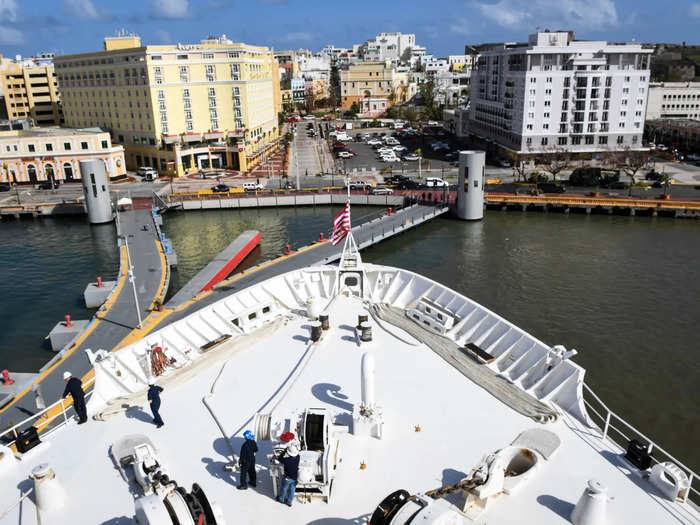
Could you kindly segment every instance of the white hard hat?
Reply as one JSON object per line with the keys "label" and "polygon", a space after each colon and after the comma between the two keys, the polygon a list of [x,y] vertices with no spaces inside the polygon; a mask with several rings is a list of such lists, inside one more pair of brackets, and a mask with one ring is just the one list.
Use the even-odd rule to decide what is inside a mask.
{"label": "white hard hat", "polygon": [[296,457],[299,453],[299,449],[298,445],[294,442],[290,442],[286,449],[286,451],[287,455],[291,457]]}
{"label": "white hard hat", "polygon": [[67,380],[72,377],[72,375],[70,371],[65,371],[63,374],[63,379],[66,380]]}

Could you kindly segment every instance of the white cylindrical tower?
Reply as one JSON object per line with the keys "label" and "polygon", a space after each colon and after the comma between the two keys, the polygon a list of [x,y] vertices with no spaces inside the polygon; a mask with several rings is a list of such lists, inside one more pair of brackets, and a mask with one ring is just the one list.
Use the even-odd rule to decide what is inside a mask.
{"label": "white cylindrical tower", "polygon": [[459,170],[457,192],[457,214],[460,219],[467,220],[479,220],[483,218],[485,173],[485,151],[460,151],[459,156]]}
{"label": "white cylindrical tower", "polygon": [[361,388],[362,404],[366,406],[373,405],[375,400],[375,364],[373,355],[369,352],[365,352],[362,357],[361,364]]}
{"label": "white cylindrical tower", "polygon": [[112,206],[109,189],[109,182],[104,161],[100,159],[79,160],[80,171],[87,209],[89,222],[95,224],[110,222],[113,220]]}

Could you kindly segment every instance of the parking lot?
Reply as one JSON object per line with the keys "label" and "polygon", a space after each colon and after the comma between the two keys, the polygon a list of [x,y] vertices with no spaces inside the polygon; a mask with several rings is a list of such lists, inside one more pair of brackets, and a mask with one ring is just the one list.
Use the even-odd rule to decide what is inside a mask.
{"label": "parking lot", "polygon": [[427,141],[422,137],[396,137],[402,146],[407,150],[396,155],[400,158],[404,154],[414,151],[420,147],[422,153],[422,160],[390,162],[385,162],[379,158],[377,151],[363,141],[358,141],[357,137],[368,133],[372,138],[381,140],[383,136],[390,136],[395,130],[385,129],[374,129],[354,130],[348,133],[355,139],[346,143],[347,147],[357,155],[346,159],[337,159],[337,163],[340,170],[352,175],[374,170],[378,172],[389,167],[393,173],[402,173],[409,176],[418,176],[420,171],[421,176],[456,176],[456,162],[443,159],[445,154],[453,149],[448,149],[442,152],[434,152],[427,145]]}

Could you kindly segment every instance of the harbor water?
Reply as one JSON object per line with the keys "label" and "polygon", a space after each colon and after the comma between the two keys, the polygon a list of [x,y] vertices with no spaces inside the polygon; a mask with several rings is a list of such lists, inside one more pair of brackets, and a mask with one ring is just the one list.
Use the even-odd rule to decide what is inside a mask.
{"label": "harbor water", "polygon": [[[700,222],[665,218],[570,215],[489,211],[482,222],[461,222],[442,218],[367,250],[364,261],[407,268],[445,284],[489,308],[550,345],[559,344],[579,350],[574,360],[586,369],[586,383],[614,410],[696,471],[700,470],[700,453],[695,446],[699,432],[700,366],[696,353],[700,287],[696,268],[700,255]],[[46,220],[11,222],[0,225],[0,261],[5,269],[0,289],[4,330],[0,334],[0,367],[23,371],[35,370],[52,355],[42,347],[42,339],[65,312],[77,318],[88,316],[81,304],[83,287],[97,275],[115,277],[118,266],[113,227],[90,227],[83,220]],[[295,248],[313,241],[321,231],[327,233],[337,208],[311,208],[183,212],[166,214],[164,230],[177,252],[179,265],[171,277],[171,295],[245,229],[259,229],[263,238],[256,263],[279,256],[288,242]],[[353,220],[377,213],[377,208],[353,208]]]}

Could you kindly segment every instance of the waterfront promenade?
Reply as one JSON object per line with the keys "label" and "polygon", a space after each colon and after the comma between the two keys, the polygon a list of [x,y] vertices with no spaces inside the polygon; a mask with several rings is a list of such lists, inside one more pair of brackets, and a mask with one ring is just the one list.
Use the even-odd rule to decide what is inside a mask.
{"label": "waterfront promenade", "polygon": [[[118,227],[120,250],[120,274],[113,293],[70,347],[64,349],[26,385],[13,402],[3,407],[0,413],[0,428],[5,429],[38,412],[34,394],[31,389],[31,383],[40,384],[39,389],[47,407],[59,399],[65,386],[62,374],[67,370],[86,381],[92,377],[92,367],[85,353],[86,349],[96,350],[101,349],[112,350],[139,325],[134,288],[129,280],[127,250],[124,239],[128,242],[129,252],[133,269],[134,282],[141,314],[144,318],[152,308],[154,301],[162,301],[167,290],[169,274],[159,234],[150,209],[137,209],[121,213]],[[49,419],[56,414],[50,413],[45,414],[45,419]]]}

